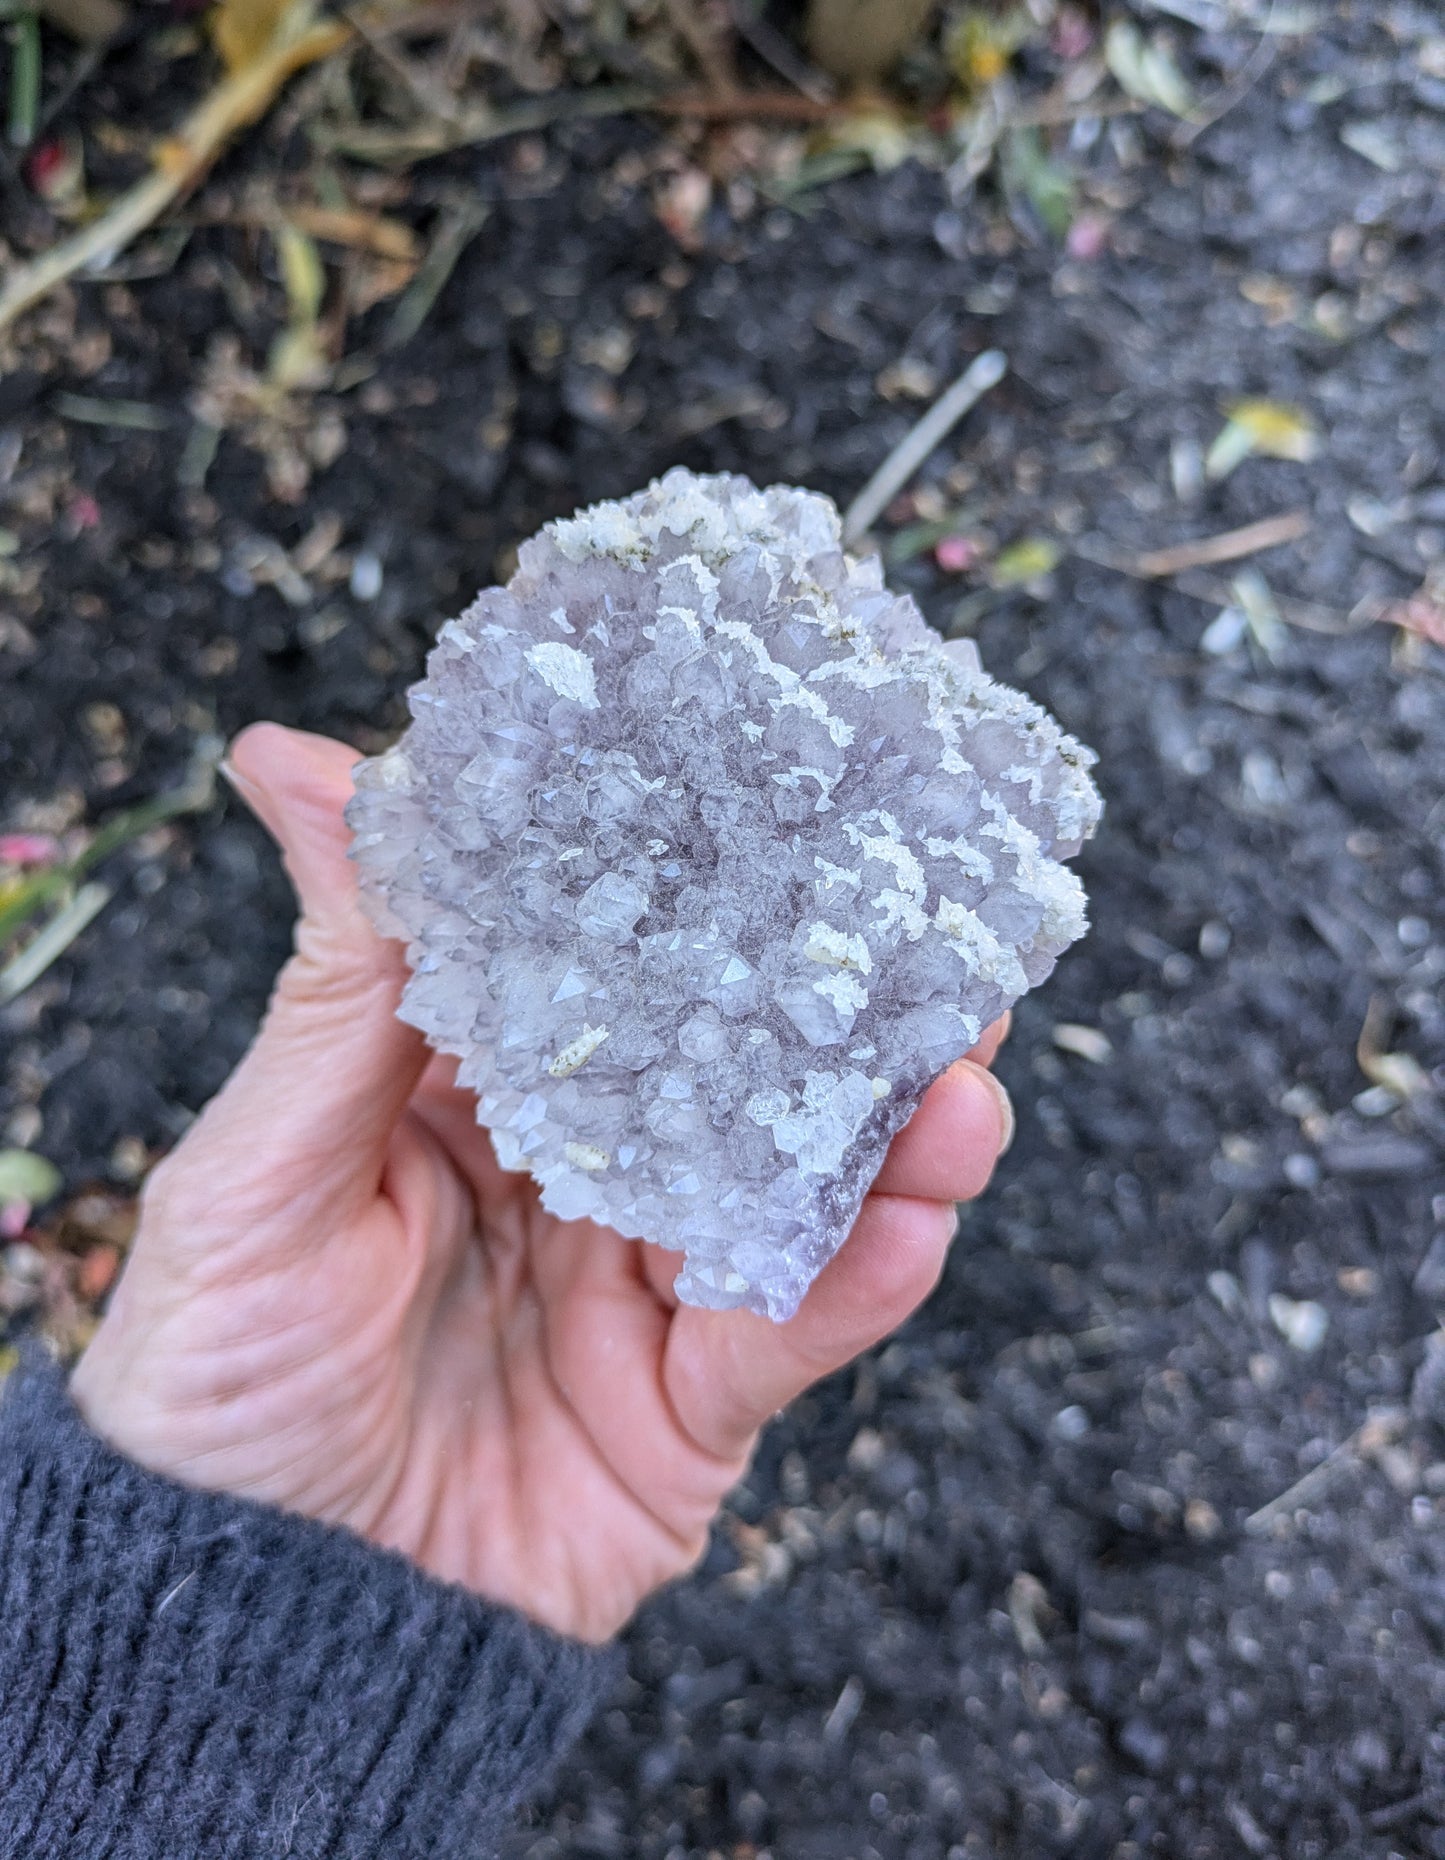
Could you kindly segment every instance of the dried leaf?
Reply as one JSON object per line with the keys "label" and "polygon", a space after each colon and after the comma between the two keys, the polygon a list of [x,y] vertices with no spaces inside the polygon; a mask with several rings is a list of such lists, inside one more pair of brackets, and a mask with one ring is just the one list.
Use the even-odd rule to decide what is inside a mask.
{"label": "dried leaf", "polygon": [[213,43],[228,71],[234,74],[252,64],[264,53],[275,37],[281,22],[290,8],[293,0],[219,0],[210,17],[209,25]]}
{"label": "dried leaf", "polygon": [[1178,117],[1187,118],[1193,110],[1193,99],[1189,86],[1170,56],[1155,40],[1146,39],[1133,22],[1118,20],[1110,26],[1105,38],[1105,59],[1112,74],[1126,92],[1141,102],[1159,107]]}
{"label": "dried leaf", "polygon": [[1245,458],[1255,454],[1307,464],[1318,455],[1319,435],[1308,415],[1298,408],[1265,399],[1252,399],[1232,404],[1227,410],[1227,421],[1205,457],[1205,476],[1216,481],[1228,476]]}
{"label": "dried leaf", "polygon": [[330,208],[319,206],[298,205],[287,209],[290,224],[313,239],[372,253],[381,258],[401,262],[415,262],[421,257],[421,243],[413,229],[405,221],[355,208]]}

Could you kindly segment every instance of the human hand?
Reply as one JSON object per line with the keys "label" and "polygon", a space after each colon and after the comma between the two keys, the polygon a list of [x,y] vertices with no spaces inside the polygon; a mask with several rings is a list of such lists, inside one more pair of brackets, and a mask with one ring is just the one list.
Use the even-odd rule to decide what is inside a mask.
{"label": "human hand", "polygon": [[195,1486],[232,1492],[341,1525],[562,1633],[602,1641],[622,1625],[645,1596],[696,1561],[722,1498],[743,1472],[762,1424],[786,1402],[897,1326],[933,1288],[955,1226],[955,1201],[979,1194],[1013,1125],[1006,1096],[986,1070],[1004,1027],[937,1081],[895,1144],[848,1240],[788,1323],[680,1306],[670,1290],[676,1257],[590,1223],[548,1216],[529,1177],[502,1171],[453,1068],[394,1016],[406,972],[400,945],[379,939],[360,912],[343,817],[355,752],[326,739],[259,724],[240,736],[231,754],[235,785],[279,842],[302,908],[294,946],[257,1039],[232,1078],[146,1185],[136,1243],[109,1310],[72,1379],[73,1397],[93,1428],[134,1461]]}

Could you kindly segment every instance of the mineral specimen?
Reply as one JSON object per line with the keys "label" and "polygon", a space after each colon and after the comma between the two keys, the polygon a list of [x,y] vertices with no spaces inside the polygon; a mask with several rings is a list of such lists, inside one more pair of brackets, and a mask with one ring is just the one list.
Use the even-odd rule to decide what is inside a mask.
{"label": "mineral specimen", "polygon": [[942,643],[909,599],[885,591],[878,561],[845,556],[832,502],[803,491],[675,470],[644,492],[552,524],[521,548],[516,575],[442,630],[401,742],[359,768],[349,814],[367,904],[383,932],[406,939],[412,972],[401,1011],[437,1048],[455,1055],[502,1165],[534,1175],[547,1209],[685,1252],[678,1295],[709,1308],[744,1306],[782,1321],[847,1235],[892,1138],[931,1083],[1086,930],[1084,892],[1062,863],[1095,827],[1101,804],[1086,771],[1095,759],[1030,701],[984,676],[970,647]]}

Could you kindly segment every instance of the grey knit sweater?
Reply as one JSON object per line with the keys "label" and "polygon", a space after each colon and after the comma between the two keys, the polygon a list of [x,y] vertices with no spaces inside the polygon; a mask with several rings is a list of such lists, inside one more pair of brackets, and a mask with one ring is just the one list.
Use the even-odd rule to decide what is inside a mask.
{"label": "grey knit sweater", "polygon": [[192,1491],[127,1462],[84,1427],[56,1371],[27,1368],[0,1396],[0,1857],[11,1860],[478,1860],[491,1853],[516,1807],[569,1745],[612,1680],[612,1657],[560,1639],[342,1531],[234,1498]]}

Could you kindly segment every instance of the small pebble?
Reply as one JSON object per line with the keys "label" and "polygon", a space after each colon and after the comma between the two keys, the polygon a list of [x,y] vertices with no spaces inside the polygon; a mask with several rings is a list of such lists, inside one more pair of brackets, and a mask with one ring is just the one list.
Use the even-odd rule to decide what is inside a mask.
{"label": "small pebble", "polygon": [[1318,1349],[1324,1341],[1329,1325],[1329,1314],[1323,1306],[1314,1301],[1296,1301],[1278,1293],[1270,1294],[1268,1302],[1269,1316],[1275,1327],[1293,1349],[1308,1354]]}
{"label": "small pebble", "polygon": [[354,558],[349,583],[350,593],[354,599],[364,602],[374,601],[380,593],[383,583],[383,566],[376,552],[363,548]]}
{"label": "small pebble", "polygon": [[1246,615],[1238,608],[1230,606],[1224,609],[1212,620],[1201,636],[1200,647],[1203,652],[1211,656],[1223,656],[1234,650],[1244,639],[1247,629]]}
{"label": "small pebble", "polygon": [[1199,1541],[1208,1541],[1217,1536],[1221,1526],[1221,1522],[1217,1509],[1206,1500],[1199,1498],[1189,1499],[1185,1509],[1184,1522],[1187,1535]]}
{"label": "small pebble", "polygon": [[1235,1274],[1222,1270],[1217,1270],[1209,1273],[1206,1283],[1211,1294],[1223,1310],[1231,1316],[1237,1316],[1243,1313],[1246,1306],[1243,1291]]}
{"label": "small pebble", "polygon": [[1053,1041],[1058,1048],[1097,1065],[1107,1064],[1113,1057],[1114,1049],[1107,1036],[1098,1029],[1071,1023],[1059,1023],[1053,1027]]}
{"label": "small pebble", "polygon": [[1088,1432],[1090,1424],[1088,1415],[1081,1406],[1071,1405],[1058,1412],[1054,1417],[1052,1425],[1054,1433],[1063,1440],[1072,1441],[1080,1439]]}

